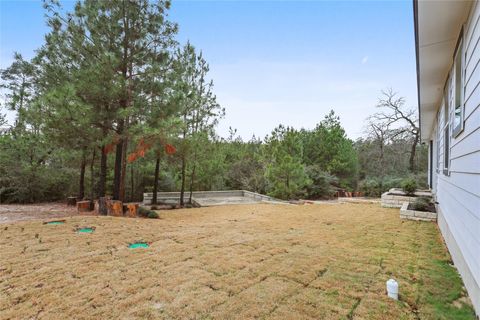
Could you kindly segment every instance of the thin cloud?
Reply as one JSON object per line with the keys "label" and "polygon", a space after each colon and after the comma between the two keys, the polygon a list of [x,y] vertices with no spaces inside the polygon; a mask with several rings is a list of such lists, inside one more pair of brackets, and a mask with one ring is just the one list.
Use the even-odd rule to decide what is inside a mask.
{"label": "thin cloud", "polygon": [[361,63],[362,65],[367,63],[369,58],[370,57],[366,56],[361,60]]}

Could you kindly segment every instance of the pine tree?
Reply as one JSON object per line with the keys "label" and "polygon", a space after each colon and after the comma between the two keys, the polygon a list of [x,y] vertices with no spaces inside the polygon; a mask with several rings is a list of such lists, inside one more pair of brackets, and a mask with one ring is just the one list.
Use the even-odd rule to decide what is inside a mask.
{"label": "pine tree", "polygon": [[100,189],[104,189],[106,172],[106,155],[113,145],[115,149],[115,156],[113,194],[114,199],[123,199],[125,191],[126,161],[130,124],[136,123],[144,108],[134,102],[151,87],[151,83],[160,80],[164,71],[163,67],[168,59],[168,51],[175,43],[172,37],[178,27],[166,19],[170,1],[160,1],[151,4],[148,0],[134,1],[100,1],[89,0],[76,3],[74,12],[63,16],[54,1],[44,4],[50,15],[48,21],[52,31],[47,37],[44,57],[45,65],[53,69],[58,62],[64,67],[56,80],[74,79],[76,94],[91,107],[90,112],[97,116],[93,122],[102,132],[101,146],[102,152]]}
{"label": "pine tree", "polygon": [[284,199],[289,199],[303,195],[305,188],[310,182],[306,174],[304,164],[302,163],[303,147],[299,134],[294,129],[280,125],[272,131],[271,136],[266,139],[267,147],[265,151],[269,160],[267,166],[266,175],[269,185],[268,187],[270,195]]}

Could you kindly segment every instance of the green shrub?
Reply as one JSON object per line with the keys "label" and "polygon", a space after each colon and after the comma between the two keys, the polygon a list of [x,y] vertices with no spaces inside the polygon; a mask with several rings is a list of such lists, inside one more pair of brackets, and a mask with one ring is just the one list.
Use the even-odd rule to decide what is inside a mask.
{"label": "green shrub", "polygon": [[139,207],[138,211],[138,215],[142,217],[154,219],[158,219],[159,217],[158,213],[154,211],[144,207]]}
{"label": "green shrub", "polygon": [[407,178],[402,181],[402,185],[401,185],[404,192],[408,195],[413,195],[415,192],[417,188],[417,184],[415,179],[413,178]]}
{"label": "green shrub", "polygon": [[416,178],[406,179],[398,177],[392,176],[386,176],[382,178],[374,177],[369,177],[361,181],[359,184],[358,190],[362,192],[365,196],[372,197],[380,197],[382,193],[386,192],[393,188],[403,187],[404,182],[408,181],[411,186],[413,180],[414,187],[412,188],[414,193],[416,189]]}
{"label": "green shrub", "polygon": [[413,177],[417,183],[417,188],[422,189],[427,189],[429,188],[428,183],[428,179],[427,172],[420,172],[422,173],[418,173]]}
{"label": "green shrub", "polygon": [[359,184],[359,189],[365,196],[370,197],[378,197],[381,195],[382,191],[382,185],[380,180],[375,178],[368,178],[364,180],[362,180]]}
{"label": "green shrub", "polygon": [[139,207],[138,211],[138,215],[142,217],[148,217],[149,213],[154,211],[148,209],[144,207]]}
{"label": "green shrub", "polygon": [[153,219],[158,219],[159,217],[158,213],[154,211],[150,211],[147,216],[148,218]]}
{"label": "green shrub", "polygon": [[403,178],[388,176],[387,176],[383,178],[382,183],[382,192],[384,192],[388,191],[393,188],[397,188],[401,187],[403,179]]}
{"label": "green shrub", "polygon": [[311,182],[307,187],[307,194],[308,198],[318,199],[319,198],[331,198],[335,193],[335,186],[338,185],[338,178],[326,172],[321,170],[318,166],[310,166],[306,168],[306,172]]}
{"label": "green shrub", "polygon": [[[294,158],[287,154],[281,161],[274,161],[271,165],[267,166],[266,175],[268,183],[268,195],[276,198],[288,200],[302,198],[305,194],[305,190],[311,182],[305,171],[305,167],[299,160]],[[284,177],[289,177],[289,180],[285,179]]]}
{"label": "green shrub", "polygon": [[411,207],[413,210],[424,211],[428,211],[431,206],[431,199],[428,197],[418,197],[412,204],[411,202]]}

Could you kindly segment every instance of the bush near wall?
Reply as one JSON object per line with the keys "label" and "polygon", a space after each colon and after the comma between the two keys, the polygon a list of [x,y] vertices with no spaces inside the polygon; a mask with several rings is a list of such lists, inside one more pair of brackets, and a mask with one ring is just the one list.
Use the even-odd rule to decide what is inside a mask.
{"label": "bush near wall", "polygon": [[386,192],[393,188],[402,188],[402,184],[406,178],[407,179],[414,181],[418,189],[424,189],[428,188],[426,181],[426,174],[422,173],[420,174],[414,175],[407,177],[402,177],[386,176],[382,178],[376,177],[368,177],[363,180],[359,182],[358,190],[362,192],[365,196],[370,197],[380,197],[382,193]]}

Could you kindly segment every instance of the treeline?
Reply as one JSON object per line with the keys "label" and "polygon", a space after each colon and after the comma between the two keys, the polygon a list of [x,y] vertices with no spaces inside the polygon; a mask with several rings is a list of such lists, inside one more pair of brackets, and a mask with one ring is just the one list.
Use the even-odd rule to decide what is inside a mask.
{"label": "treeline", "polygon": [[255,138],[248,142],[244,142],[238,138],[234,138],[234,131],[228,140],[221,143],[223,149],[216,153],[221,156],[223,164],[219,172],[218,181],[222,183],[219,187],[231,189],[244,189],[266,194],[283,199],[306,198],[327,198],[333,196],[337,188],[355,189],[358,175],[358,163],[352,140],[348,139],[338,117],[332,111],[312,130],[298,130],[280,125],[276,128],[262,141]]}
{"label": "treeline", "polygon": [[365,132],[364,137],[357,140],[354,145],[358,155],[360,169],[358,189],[362,191],[366,196],[380,196],[384,192],[394,187],[399,188],[404,180],[415,180],[418,187],[422,189],[428,188],[427,178],[428,156],[428,146],[420,144],[420,133],[416,108],[410,108],[406,107],[404,98],[399,96],[391,90],[383,91],[377,105],[378,111],[365,120]]}
{"label": "treeline", "polygon": [[[45,2],[45,11],[50,31],[45,37],[45,42],[29,62],[16,53],[12,65],[1,71],[2,107],[16,113],[14,125],[7,125],[4,113],[0,113],[0,202],[33,202],[59,200],[71,195],[88,199],[110,195],[115,199],[138,202],[146,191],[182,191],[181,204],[189,203],[192,190],[247,189],[284,199],[301,198],[329,198],[339,189],[364,191],[367,195],[376,196],[383,190],[406,176],[425,171],[426,163],[425,147],[418,145],[418,130],[414,113],[405,108],[403,100],[388,91],[379,104],[380,112],[369,118],[365,137],[355,142],[348,139],[338,117],[332,111],[312,130],[298,130],[280,125],[262,140],[254,137],[249,141],[242,141],[233,130],[227,139],[217,137],[214,128],[224,114],[224,109],[217,103],[212,82],[208,77],[208,63],[191,44],[181,45],[175,39],[178,25],[168,20],[169,1],[93,1],[87,0],[76,4],[73,12],[64,13],[55,1]],[[418,181],[424,183],[425,177],[417,176]]]}
{"label": "treeline", "polygon": [[55,0],[43,3],[50,32],[45,37],[45,42],[30,62],[17,53],[13,64],[1,72],[2,88],[5,93],[5,107],[16,112],[17,118],[14,126],[1,136],[1,169],[0,193],[2,201],[31,202],[58,199],[74,192],[81,198],[95,198],[110,194],[117,200],[137,199],[136,187],[142,184],[142,168],[134,163],[148,153],[154,154],[157,164],[167,153],[180,168],[182,191],[187,188],[187,162],[197,157],[195,146],[211,135],[215,124],[225,111],[217,103],[213,90],[213,83],[207,78],[208,64],[200,53],[190,43],[180,47],[175,38],[178,26],[168,20],[169,1],[98,1],[88,0],[76,3],[73,12],[64,13]]}

